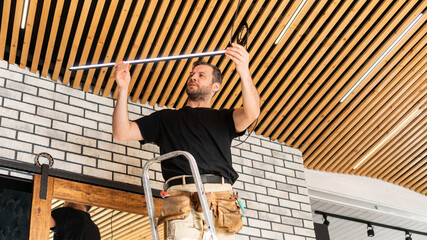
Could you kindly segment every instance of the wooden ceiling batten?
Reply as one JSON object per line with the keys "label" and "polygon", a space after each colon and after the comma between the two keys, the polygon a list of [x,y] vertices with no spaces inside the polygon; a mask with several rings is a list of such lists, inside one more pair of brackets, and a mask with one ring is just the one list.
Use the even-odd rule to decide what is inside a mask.
{"label": "wooden ceiling batten", "polygon": [[18,48],[18,42],[20,27],[21,20],[22,16],[23,4],[24,4],[23,0],[17,0],[15,3],[15,9],[13,25],[12,36],[9,53],[9,64],[15,64],[17,48]]}
{"label": "wooden ceiling batten", "polygon": [[[38,1],[34,0],[29,2],[25,27],[25,33],[22,45],[22,53],[20,61],[20,67],[24,69],[27,65],[27,61],[29,53],[29,49],[30,47],[34,24]],[[19,4],[19,2],[16,3]]]}
{"label": "wooden ceiling batten", "polygon": [[9,21],[11,8],[11,1],[9,0],[5,0],[4,2],[3,0],[2,16],[0,34],[0,59],[3,60],[4,60],[4,56],[6,45],[6,41],[8,30]]}
{"label": "wooden ceiling batten", "polygon": [[[42,15],[38,22],[38,28],[37,32],[38,32],[36,40],[35,48],[33,54],[32,62],[30,70],[31,72],[36,73],[39,63],[44,37],[48,19],[49,11],[51,3],[51,1],[49,0],[44,0],[43,3],[42,11]],[[26,65],[25,63],[23,64],[23,61],[21,61],[21,65]]]}

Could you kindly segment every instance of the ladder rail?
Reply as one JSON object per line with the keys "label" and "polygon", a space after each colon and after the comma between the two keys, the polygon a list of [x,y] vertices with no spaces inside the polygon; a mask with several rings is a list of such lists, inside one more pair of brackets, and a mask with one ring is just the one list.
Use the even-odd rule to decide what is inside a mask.
{"label": "ladder rail", "polygon": [[143,172],[142,182],[144,190],[150,223],[152,235],[154,240],[159,240],[158,228],[157,228],[155,211],[152,194],[149,175],[149,170],[152,164],[156,162],[160,162],[168,159],[183,155],[189,161],[191,170],[193,176],[200,201],[204,214],[208,230],[207,231],[209,237],[209,234],[212,240],[217,240],[215,228],[212,215],[210,210],[208,204],[206,197],[205,192],[197,165],[197,164],[193,156],[189,153],[185,151],[174,151],[169,153],[161,155],[150,160],[144,165]]}

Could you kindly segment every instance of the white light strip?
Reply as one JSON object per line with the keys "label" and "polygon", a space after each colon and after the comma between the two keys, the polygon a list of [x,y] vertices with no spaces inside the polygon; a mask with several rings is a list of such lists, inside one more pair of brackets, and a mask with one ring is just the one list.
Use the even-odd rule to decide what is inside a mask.
{"label": "white light strip", "polygon": [[289,28],[298,15],[301,10],[307,1],[308,0],[303,0],[303,1],[299,6],[295,12],[292,16],[291,18],[278,37],[275,42],[275,45],[277,45],[281,40],[285,33]]}
{"label": "white light strip", "polygon": [[393,135],[403,126],[411,119],[417,115],[421,110],[422,109],[418,109],[415,111],[400,124],[395,130],[391,133],[380,143],[370,152],[360,161],[352,168],[355,169],[362,163],[374,152],[385,142]]}
{"label": "white light strip", "polygon": [[423,12],[416,17],[413,21],[404,31],[390,46],[377,60],[368,70],[355,84],[340,101],[341,104],[355,89],[373,70],[385,57],[398,43],[409,31],[418,21],[423,15]]}
{"label": "white light strip", "polygon": [[[186,54],[182,55],[174,56],[161,57],[144,59],[125,61],[125,63],[133,64],[137,64],[153,62],[166,61],[182,59],[189,58],[204,57],[208,56],[223,55],[225,54],[225,50],[221,50],[219,51],[208,52],[200,53]],[[112,67],[116,64],[113,62],[111,63],[107,63],[91,65],[81,66],[70,67],[69,69],[70,71],[81,70],[96,68]]]}
{"label": "white light strip", "polygon": [[21,22],[21,29],[25,29],[25,27],[27,16],[28,10],[29,0],[25,0],[24,5],[22,17]]}

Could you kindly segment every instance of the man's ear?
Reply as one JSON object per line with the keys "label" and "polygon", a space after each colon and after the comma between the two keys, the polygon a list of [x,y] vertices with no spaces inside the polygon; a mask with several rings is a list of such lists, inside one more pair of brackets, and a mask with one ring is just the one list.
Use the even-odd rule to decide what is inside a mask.
{"label": "man's ear", "polygon": [[217,82],[213,83],[212,91],[213,90],[215,92],[219,91],[220,87],[221,89],[221,84]]}

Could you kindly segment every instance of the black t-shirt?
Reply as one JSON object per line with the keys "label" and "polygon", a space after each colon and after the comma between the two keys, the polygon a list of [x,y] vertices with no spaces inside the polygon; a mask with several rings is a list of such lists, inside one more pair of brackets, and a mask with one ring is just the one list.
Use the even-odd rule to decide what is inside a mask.
{"label": "black t-shirt", "polygon": [[50,229],[54,232],[54,240],[100,240],[100,234],[99,230],[97,226],[91,219],[89,213],[69,207],[62,207],[54,210],[51,214],[56,223],[55,227]]}
{"label": "black t-shirt", "polygon": [[[144,139],[141,144],[152,142],[160,146],[160,153],[163,154],[173,151],[180,150],[190,152],[197,161],[200,174],[212,174],[223,176],[228,182],[233,183],[237,180],[238,176],[237,172],[232,168],[231,151],[231,143],[233,138],[243,135],[245,132],[237,133],[234,125],[233,114],[234,109],[227,109],[217,110],[209,108],[197,108],[185,107],[178,110],[173,110],[167,109],[155,112],[148,116],[136,120]],[[175,176],[184,175],[192,175],[191,170],[187,159],[182,156],[175,159],[167,160],[161,162],[163,176],[165,180]]]}

